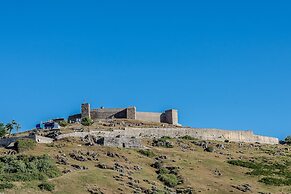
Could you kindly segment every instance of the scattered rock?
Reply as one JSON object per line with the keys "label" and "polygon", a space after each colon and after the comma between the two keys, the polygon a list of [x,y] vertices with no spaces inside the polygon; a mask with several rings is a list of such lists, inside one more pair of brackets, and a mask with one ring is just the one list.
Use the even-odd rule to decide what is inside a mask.
{"label": "scattered rock", "polygon": [[65,155],[60,155],[62,156],[58,155],[56,156],[57,162],[56,163],[63,165],[68,165],[69,164],[68,160]]}
{"label": "scattered rock", "polygon": [[88,160],[79,153],[74,151],[73,152],[69,154],[71,158],[72,158],[78,161],[82,161],[83,162]]}
{"label": "scattered rock", "polygon": [[232,185],[232,187],[243,192],[251,192],[252,191],[251,188],[252,188],[251,185],[247,184],[242,184],[244,185],[237,185],[239,186]]}
{"label": "scattered rock", "polygon": [[114,170],[114,167],[108,165],[101,163],[103,164],[98,164],[95,166],[101,169],[107,169]]}
{"label": "scattered rock", "polygon": [[82,166],[75,164],[70,165],[75,169],[78,170],[87,170],[88,168],[84,166]]}
{"label": "scattered rock", "polygon": [[88,186],[87,189],[89,193],[94,194],[104,194],[104,192],[102,192],[100,188],[96,185],[92,185],[94,186]]}
{"label": "scattered rock", "polygon": [[193,188],[189,188],[191,187],[187,188],[177,188],[176,191],[177,194],[193,194],[194,192]]}

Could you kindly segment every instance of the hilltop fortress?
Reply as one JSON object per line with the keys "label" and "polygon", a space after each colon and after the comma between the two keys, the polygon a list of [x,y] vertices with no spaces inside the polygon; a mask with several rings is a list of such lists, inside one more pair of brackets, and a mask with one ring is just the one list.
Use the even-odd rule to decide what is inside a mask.
{"label": "hilltop fortress", "polygon": [[[174,109],[167,110],[163,112],[137,112],[135,107],[121,108],[105,108],[91,109],[90,104],[86,103],[81,105],[81,113],[69,116],[68,121],[69,125],[59,129],[40,129],[29,131],[24,135],[20,134],[10,138],[4,138],[0,139],[0,145],[5,147],[12,144],[19,138],[29,138],[39,143],[51,143],[60,139],[73,137],[80,138],[90,143],[90,145],[98,144],[106,146],[130,148],[138,148],[143,147],[142,143],[142,139],[154,139],[163,137],[178,138],[188,136],[202,140],[209,140],[231,142],[258,143],[269,144],[278,144],[279,142],[278,138],[256,135],[252,131],[244,130],[224,130],[212,128],[200,128],[182,127],[178,122],[178,111]],[[80,124],[83,118],[91,118],[95,123],[89,127],[85,127]],[[60,119],[54,119],[53,122],[60,122]],[[63,123],[66,120],[62,119]]]}
{"label": "hilltop fortress", "polygon": [[153,122],[162,123],[166,123],[174,125],[179,125],[178,122],[178,114],[177,110],[171,109],[166,111],[162,113],[150,112],[138,112],[136,111],[136,107],[120,108],[106,108],[102,107],[97,109],[92,109],[91,111],[91,107],[89,103],[85,103],[81,105],[81,114],[77,114],[75,115],[69,116],[68,121],[71,122],[75,122],[80,119],[85,117],[90,118],[94,120],[101,119],[131,119],[136,120]]}

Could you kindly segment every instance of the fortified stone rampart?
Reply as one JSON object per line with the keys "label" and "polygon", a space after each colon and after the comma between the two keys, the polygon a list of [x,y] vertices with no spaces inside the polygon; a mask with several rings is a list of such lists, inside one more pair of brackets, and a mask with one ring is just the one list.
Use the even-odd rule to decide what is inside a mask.
{"label": "fortified stone rampart", "polygon": [[127,116],[127,110],[123,108],[103,108],[99,109],[93,109],[90,114],[92,119],[104,119],[121,118],[126,118]]}
{"label": "fortified stone rampart", "polygon": [[162,117],[162,113],[145,112],[144,112],[136,112],[136,119],[138,120],[145,121],[156,122],[160,122],[164,119],[160,118]]}
{"label": "fortified stone rampart", "polygon": [[124,130],[104,131],[82,132],[77,132],[68,134],[64,134],[57,137],[57,139],[61,139],[67,137],[84,137],[89,134],[101,137],[120,137],[151,138],[159,138],[164,136],[168,136],[172,138],[177,138],[182,137],[188,135],[195,138],[203,140],[212,140],[223,141],[227,140],[231,141],[236,142],[257,143],[255,142],[266,144],[278,144],[279,142],[278,138],[269,137],[265,136],[254,135],[252,131],[237,131],[233,130],[231,131],[227,130],[213,129],[189,128],[127,128]]}
{"label": "fortified stone rampart", "polygon": [[90,118],[94,120],[101,119],[132,119],[136,120],[154,122],[163,123],[167,123],[175,125],[179,125],[178,122],[178,114],[177,110],[171,109],[164,112],[155,113],[153,112],[137,112],[135,107],[121,108],[105,108],[91,109],[90,104],[86,103],[85,103],[81,105],[81,114],[77,114],[69,116],[68,121],[71,123],[86,117]]}

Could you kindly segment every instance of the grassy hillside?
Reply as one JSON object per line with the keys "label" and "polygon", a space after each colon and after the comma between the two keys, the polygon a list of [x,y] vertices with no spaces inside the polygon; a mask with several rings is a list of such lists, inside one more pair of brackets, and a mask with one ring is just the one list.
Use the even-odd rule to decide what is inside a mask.
{"label": "grassy hillside", "polygon": [[[18,180],[8,181],[14,185],[11,189],[5,189],[5,193],[56,193],[60,194],[85,193],[177,193],[241,193],[245,192],[254,193],[291,193],[291,184],[287,181],[291,181],[291,157],[290,146],[273,145],[248,144],[213,142],[205,142],[185,137],[184,139],[171,139],[165,138],[153,144],[153,140],[145,140],[144,144],[147,149],[143,151],[133,149],[113,148],[98,146],[99,145],[88,147],[79,139],[66,139],[58,141],[52,144],[38,144],[34,149],[23,152],[17,155],[39,156],[45,154],[52,158],[61,174],[54,178],[48,177],[39,180],[21,181]],[[46,191],[39,185],[43,183],[53,185],[53,191]],[[2,158],[7,152],[7,150],[1,149]],[[6,175],[3,171],[1,175]],[[203,148],[208,147],[207,151]],[[275,181],[279,180],[279,184]]]}

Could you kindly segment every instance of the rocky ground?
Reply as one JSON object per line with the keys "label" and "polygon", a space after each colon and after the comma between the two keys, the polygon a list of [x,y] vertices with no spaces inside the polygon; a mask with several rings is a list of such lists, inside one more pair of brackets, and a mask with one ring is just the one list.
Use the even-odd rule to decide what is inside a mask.
{"label": "rocky ground", "polygon": [[[171,139],[166,137],[155,140],[145,140],[143,142],[147,149],[142,150],[136,149],[128,149],[104,147],[97,145],[89,145],[81,139],[64,139],[47,145],[39,144],[32,150],[27,151],[20,154],[31,155],[35,155],[48,154],[55,162],[62,175],[56,178],[50,179],[47,181],[55,186],[53,193],[106,193],[217,193],[258,193],[262,194],[273,193],[291,193],[291,186],[286,184],[279,185],[267,184],[259,181],[265,177],[277,177],[281,175],[274,170],[274,176],[266,173],[258,174],[249,174],[253,170],[246,167],[245,163],[241,164],[235,165],[237,161],[243,161],[262,164],[282,164],[286,165],[284,177],[288,180],[290,173],[291,154],[290,147],[281,145],[272,145],[250,144],[227,142],[200,141],[189,137],[185,137],[181,139]],[[11,189],[5,190],[5,193],[45,193],[48,191],[41,191],[37,186],[41,181],[32,181],[28,182],[20,182],[14,183],[15,187]],[[1,152],[3,156],[9,154],[13,155],[17,153],[10,150],[2,149]],[[232,164],[228,161],[234,161]]]}

